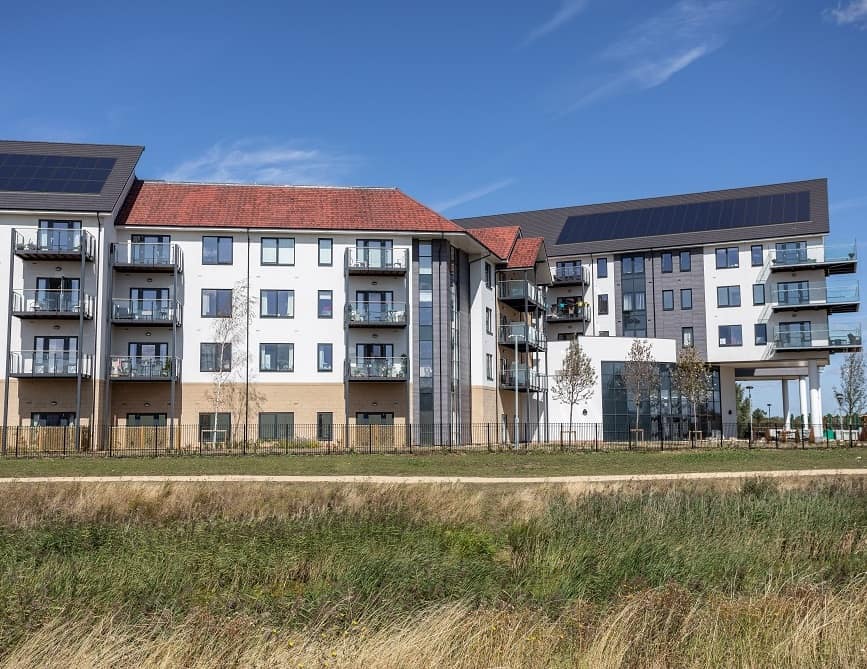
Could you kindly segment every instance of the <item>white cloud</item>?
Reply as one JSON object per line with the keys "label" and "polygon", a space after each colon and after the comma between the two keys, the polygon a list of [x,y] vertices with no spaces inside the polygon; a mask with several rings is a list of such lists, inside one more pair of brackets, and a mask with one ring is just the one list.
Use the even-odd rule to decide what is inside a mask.
{"label": "white cloud", "polygon": [[482,187],[462,194],[450,199],[435,204],[430,207],[435,211],[443,212],[463,204],[482,198],[495,192],[503,189],[515,183],[515,179],[510,178],[495,182]]}
{"label": "white cloud", "polygon": [[839,25],[856,25],[863,29],[867,29],[867,0],[851,0],[847,5],[843,6],[840,5],[836,8],[826,10],[826,15],[836,22]]}
{"label": "white cloud", "polygon": [[587,5],[587,0],[562,0],[560,7],[549,19],[529,32],[521,45],[525,46],[558,29],[570,21],[583,11]]}
{"label": "white cloud", "polygon": [[838,212],[856,209],[867,208],[867,195],[863,196],[832,202],[829,208],[831,212]]}
{"label": "white cloud", "polygon": [[319,149],[304,148],[290,144],[269,144],[256,140],[240,140],[230,143],[218,143],[196,158],[182,162],[162,175],[166,180],[233,183],[286,184],[331,184],[339,182],[354,162],[350,157],[326,152]]}
{"label": "white cloud", "polygon": [[666,10],[639,23],[610,44],[598,56],[603,65],[602,81],[588,87],[566,111],[572,111],[611,96],[635,90],[646,90],[662,85],[680,71],[723,46],[728,30],[742,18],[743,0],[681,0]]}

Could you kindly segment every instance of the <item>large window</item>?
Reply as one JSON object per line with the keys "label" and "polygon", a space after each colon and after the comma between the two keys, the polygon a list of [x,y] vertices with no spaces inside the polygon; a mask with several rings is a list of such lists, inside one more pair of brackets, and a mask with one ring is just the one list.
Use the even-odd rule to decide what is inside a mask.
{"label": "large window", "polygon": [[333,240],[329,238],[320,238],[318,241],[318,264],[321,266],[331,266],[333,263]]}
{"label": "large window", "polygon": [[738,247],[730,247],[726,248],[720,248],[716,249],[716,269],[733,268],[737,268],[739,265],[738,252]]}
{"label": "large window", "polygon": [[199,413],[199,438],[201,443],[224,443],[228,442],[231,435],[231,414],[227,412],[208,412],[206,413]]}
{"label": "large window", "polygon": [[268,289],[260,291],[260,316],[263,318],[294,318],[294,290],[278,290]]}
{"label": "large window", "polygon": [[260,363],[259,368],[261,372],[290,372],[294,371],[294,344],[288,343],[260,343]]}
{"label": "large window", "polygon": [[763,245],[751,245],[751,265],[755,267],[756,266],[761,266],[764,264],[763,251]]}
{"label": "large window", "polygon": [[793,282],[782,282],[777,285],[777,300],[780,305],[797,305],[808,304],[810,300],[809,293],[809,281],[795,281]]}
{"label": "large window", "polygon": [[295,264],[295,238],[281,238],[263,237],[261,240],[261,265],[277,265],[290,266]]}
{"label": "large window", "polygon": [[670,252],[665,252],[661,254],[661,269],[662,273],[673,273],[673,254]]}
{"label": "large window", "polygon": [[294,413],[290,412],[259,412],[259,426],[258,431],[260,440],[283,440],[292,439],[294,435]]}
{"label": "large window", "polygon": [[211,318],[228,318],[232,316],[232,289],[202,289],[201,308],[201,316]]}
{"label": "large window", "polygon": [[333,412],[317,412],[317,439],[327,441],[333,440]]}
{"label": "large window", "polygon": [[681,251],[679,254],[679,266],[681,272],[687,272],[691,271],[691,255],[690,251]]}
{"label": "large window", "polygon": [[759,323],[754,326],[755,341],[755,345],[767,345],[767,325],[764,323]]}
{"label": "large window", "polygon": [[607,258],[597,258],[597,278],[607,278],[608,274]]}
{"label": "large window", "polygon": [[717,293],[718,307],[737,307],[741,305],[740,286],[717,286]]}
{"label": "large window", "polygon": [[644,263],[644,255],[637,255],[635,256],[623,256],[621,259],[622,274],[626,275],[633,274],[644,274],[645,270]]}
{"label": "large window", "polygon": [[318,372],[328,372],[333,371],[333,345],[330,343],[319,343],[317,346],[317,356]]}
{"label": "large window", "polygon": [[719,347],[725,347],[742,346],[742,325],[725,325],[723,326],[719,326]]}
{"label": "large window", "polygon": [[607,315],[609,312],[609,303],[608,294],[599,294],[597,297],[598,308],[597,309],[599,315]]}
{"label": "large window", "polygon": [[674,310],[674,290],[663,290],[662,293],[663,311],[670,311]]}
{"label": "large window", "polygon": [[631,292],[623,294],[623,312],[626,313],[636,311],[642,311],[646,310],[646,294],[643,292]]}
{"label": "large window", "polygon": [[582,279],[581,260],[571,260],[569,261],[556,261],[555,277],[560,280]]}
{"label": "large window", "polygon": [[693,307],[693,300],[692,289],[687,288],[685,289],[681,289],[680,293],[681,309],[684,310],[691,310]]}
{"label": "large window", "polygon": [[202,241],[202,265],[231,265],[233,262],[233,238],[229,236],[203,236]]}
{"label": "large window", "polygon": [[764,305],[766,301],[765,294],[765,284],[754,284],[752,288],[753,298],[753,305]]}
{"label": "large window", "polygon": [[231,343],[200,343],[200,371],[205,372],[217,372],[230,371],[232,366],[232,352]]}
{"label": "large window", "polygon": [[317,308],[318,318],[324,318],[329,319],[333,317],[333,294],[331,290],[320,290],[318,293],[318,306]]}

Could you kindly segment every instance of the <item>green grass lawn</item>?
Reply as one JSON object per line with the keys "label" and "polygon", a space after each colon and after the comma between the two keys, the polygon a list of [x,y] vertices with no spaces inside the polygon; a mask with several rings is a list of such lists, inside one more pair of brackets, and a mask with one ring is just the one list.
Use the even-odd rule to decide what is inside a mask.
{"label": "green grass lawn", "polygon": [[656,452],[576,453],[485,453],[424,455],[246,456],[138,458],[123,459],[89,458],[0,460],[0,477],[54,475],[140,475],[239,474],[283,475],[439,475],[462,476],[543,476],[662,473],[843,468],[867,468],[867,447],[801,450],[724,450]]}

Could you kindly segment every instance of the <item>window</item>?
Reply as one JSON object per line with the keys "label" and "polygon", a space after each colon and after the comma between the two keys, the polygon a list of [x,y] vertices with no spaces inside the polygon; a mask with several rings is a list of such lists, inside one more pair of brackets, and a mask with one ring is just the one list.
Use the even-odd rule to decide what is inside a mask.
{"label": "window", "polygon": [[580,280],[583,278],[580,260],[572,260],[568,261],[559,261],[556,263],[555,276],[556,279],[561,281],[576,280]]}
{"label": "window", "polygon": [[775,248],[775,255],[774,262],[780,264],[793,264],[806,262],[807,258],[807,247],[805,241],[797,241],[793,242],[788,242],[776,243]]}
{"label": "window", "polygon": [[736,268],[739,266],[738,253],[738,247],[730,247],[728,248],[720,248],[716,249],[716,269],[732,268]]}
{"label": "window", "polygon": [[231,265],[233,262],[233,238],[221,236],[203,236],[202,241],[202,265]]}
{"label": "window", "polygon": [[765,295],[765,284],[754,284],[752,288],[753,298],[753,305],[764,305],[766,300]]}
{"label": "window", "polygon": [[631,292],[623,294],[623,312],[642,311],[646,310],[646,294],[642,291],[640,292]]}
{"label": "window", "polygon": [[810,300],[809,291],[809,281],[794,281],[792,282],[782,282],[777,285],[777,300],[780,305],[795,305],[808,304]]}
{"label": "window", "polygon": [[493,334],[492,326],[493,318],[493,312],[491,308],[486,308],[485,313],[486,332],[489,334]]}
{"label": "window", "polygon": [[492,267],[490,263],[486,262],[484,264],[484,282],[487,289],[492,289]]}
{"label": "window", "polygon": [[260,361],[259,368],[260,372],[290,372],[294,371],[294,344],[288,343],[261,343],[259,347],[260,357]]}
{"label": "window", "polygon": [[318,318],[333,318],[333,298],[331,290],[320,290],[318,293]]}
{"label": "window", "polygon": [[663,311],[670,311],[674,310],[674,290],[663,290],[662,293]]}
{"label": "window", "polygon": [[215,372],[230,371],[232,366],[232,352],[231,343],[200,343],[200,371],[205,372]]}
{"label": "window", "polygon": [[261,240],[261,265],[277,265],[290,266],[295,264],[295,238],[279,238],[263,237]]}
{"label": "window", "polygon": [[691,255],[690,251],[681,251],[679,254],[679,266],[681,272],[687,272],[691,271]]}
{"label": "window", "polygon": [[269,289],[260,291],[260,317],[265,318],[294,318],[294,290],[275,290]]}
{"label": "window", "polygon": [[662,273],[669,273],[673,272],[673,254],[670,252],[664,252],[661,256],[661,261]]}
{"label": "window", "polygon": [[763,323],[759,323],[754,326],[755,341],[755,345],[762,346],[767,344],[767,325]]}
{"label": "window", "polygon": [[294,413],[290,412],[259,412],[259,426],[258,431],[260,440],[284,440],[293,438],[294,434]]}
{"label": "window", "polygon": [[607,278],[608,274],[607,269],[607,258],[598,258],[596,262],[597,262],[597,278]]}
{"label": "window", "polygon": [[203,443],[225,443],[229,440],[231,429],[231,414],[227,412],[213,413],[215,412],[199,413],[199,440]]}
{"label": "window", "polygon": [[317,345],[317,352],[318,372],[329,372],[333,370],[333,345],[330,343],[321,343]]}
{"label": "window", "polygon": [[597,310],[599,315],[607,315],[609,312],[609,307],[608,294],[598,294],[598,308]]}
{"label": "window", "polygon": [[608,337],[609,335],[609,331],[607,330],[601,330],[599,334],[600,337]]}
{"label": "window", "polygon": [[232,289],[202,289],[201,308],[201,316],[212,318],[228,318],[232,316]]}
{"label": "window", "polygon": [[688,289],[681,289],[680,294],[681,310],[691,310],[693,307],[693,302],[692,289],[686,288]]}
{"label": "window", "polygon": [[329,238],[320,238],[318,241],[318,264],[321,266],[331,266],[333,263],[333,241]]}
{"label": "window", "polygon": [[741,305],[740,290],[740,286],[717,286],[717,293],[718,307],[736,307]]}
{"label": "window", "polygon": [[682,347],[688,348],[694,346],[694,335],[692,327],[682,327]]}
{"label": "window", "polygon": [[726,325],[724,326],[719,326],[719,346],[723,347],[742,346],[742,325]]}
{"label": "window", "polygon": [[751,245],[751,265],[755,267],[756,266],[761,266],[764,264],[763,255],[763,245]]}
{"label": "window", "polygon": [[486,354],[486,376],[487,380],[494,380],[493,369],[493,354]]}
{"label": "window", "polygon": [[622,256],[621,261],[622,272],[624,275],[631,274],[644,274],[644,256],[640,255],[635,256]]}
{"label": "window", "polygon": [[329,412],[317,412],[317,439],[321,440],[330,441],[333,437],[333,413]]}

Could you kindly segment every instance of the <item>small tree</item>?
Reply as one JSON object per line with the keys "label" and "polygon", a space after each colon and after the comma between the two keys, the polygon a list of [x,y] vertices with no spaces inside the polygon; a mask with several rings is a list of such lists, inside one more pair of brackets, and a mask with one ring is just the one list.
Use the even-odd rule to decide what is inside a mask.
{"label": "small tree", "polygon": [[736,395],[737,417],[737,421],[739,425],[748,425],[750,421],[750,399],[744,391],[744,387],[740,383],[736,383]]}
{"label": "small tree", "polygon": [[840,387],[834,387],[834,394],[840,408],[841,413],[846,417],[847,426],[851,426],[852,418],[862,415],[867,404],[867,379],[865,379],[865,365],[862,353],[851,353],[845,357],[840,370]]}
{"label": "small tree", "polygon": [[688,347],[681,350],[677,363],[672,372],[672,380],[675,387],[688,399],[692,406],[693,430],[697,430],[697,411],[698,403],[705,399],[712,386],[711,369],[694,347]]}
{"label": "small tree", "polygon": [[589,356],[580,348],[579,341],[576,337],[570,344],[563,361],[563,366],[555,375],[555,382],[552,389],[553,396],[556,400],[568,403],[570,408],[569,415],[569,425],[573,423],[573,410],[575,405],[592,397],[597,379],[597,375]]}
{"label": "small tree", "polygon": [[658,364],[653,355],[651,345],[648,341],[636,339],[632,344],[623,367],[623,378],[626,388],[633,398],[636,406],[636,416],[635,427],[638,428],[641,402],[645,399],[650,399],[659,392],[660,382],[660,376]]}

